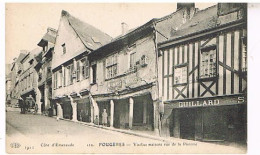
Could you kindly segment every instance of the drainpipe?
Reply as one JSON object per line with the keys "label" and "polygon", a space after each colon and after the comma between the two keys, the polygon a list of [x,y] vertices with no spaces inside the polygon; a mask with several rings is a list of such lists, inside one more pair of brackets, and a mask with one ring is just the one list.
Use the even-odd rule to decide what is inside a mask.
{"label": "drainpipe", "polygon": [[[156,91],[157,96],[157,100],[159,100],[159,87],[158,72],[159,74],[158,67],[158,54],[157,39],[157,35],[156,24],[157,23],[153,22],[154,32],[154,39],[155,49],[156,59],[155,63],[156,77],[156,81],[157,93]],[[154,126],[154,130],[156,135],[159,135],[160,133],[159,128],[160,130],[159,124],[160,126],[159,112],[159,108],[157,103],[156,101],[156,105],[154,109],[155,110],[154,113],[154,119],[155,121]]]}

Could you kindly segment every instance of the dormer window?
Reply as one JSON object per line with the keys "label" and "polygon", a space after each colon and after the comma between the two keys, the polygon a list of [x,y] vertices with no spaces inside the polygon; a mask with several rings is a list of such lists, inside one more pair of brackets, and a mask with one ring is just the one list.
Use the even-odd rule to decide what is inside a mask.
{"label": "dormer window", "polygon": [[65,44],[66,43],[62,44],[63,52],[64,55],[66,52],[66,48]]}
{"label": "dormer window", "polygon": [[29,62],[30,65],[32,65],[34,61],[34,59],[31,59]]}

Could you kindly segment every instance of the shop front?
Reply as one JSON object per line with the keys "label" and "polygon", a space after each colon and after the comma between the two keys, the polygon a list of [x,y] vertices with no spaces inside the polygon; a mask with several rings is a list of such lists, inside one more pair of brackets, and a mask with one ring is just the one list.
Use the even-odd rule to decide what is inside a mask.
{"label": "shop front", "polygon": [[[169,136],[185,139],[204,141],[218,141],[241,142],[246,142],[247,118],[247,110],[246,97],[242,94],[240,95],[220,96],[216,97],[204,98],[198,98],[182,100],[175,101],[169,102],[165,102],[164,106],[166,113],[168,110],[168,114],[165,114],[164,119],[167,119],[169,123],[168,128]],[[167,127],[166,124],[163,128]]]}
{"label": "shop front", "polygon": [[65,97],[61,98],[60,106],[61,104],[63,118],[68,119],[72,119],[73,111],[70,99],[68,97]]}
{"label": "shop front", "polygon": [[91,122],[91,108],[92,108],[90,103],[90,99],[87,97],[82,99],[76,100],[74,101],[77,102],[77,119],[78,121],[87,122]]}

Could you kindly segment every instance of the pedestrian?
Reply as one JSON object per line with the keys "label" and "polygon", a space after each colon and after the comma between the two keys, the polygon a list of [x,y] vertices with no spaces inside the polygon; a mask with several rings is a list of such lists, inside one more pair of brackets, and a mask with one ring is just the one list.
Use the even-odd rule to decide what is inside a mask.
{"label": "pedestrian", "polygon": [[81,121],[83,121],[84,113],[85,112],[81,109],[79,117],[80,122]]}
{"label": "pedestrian", "polygon": [[24,106],[25,106],[24,103],[25,105],[24,101],[21,96],[20,96],[18,100],[18,102],[21,112],[19,113],[24,114],[25,113],[25,109]]}
{"label": "pedestrian", "polygon": [[98,116],[97,114],[94,120],[94,124],[99,125],[99,121]]}
{"label": "pedestrian", "polygon": [[107,119],[108,115],[105,108],[104,110],[103,108],[102,119],[102,125],[105,126],[107,125]]}
{"label": "pedestrian", "polygon": [[37,114],[38,110],[38,104],[35,104],[34,110],[34,114]]}

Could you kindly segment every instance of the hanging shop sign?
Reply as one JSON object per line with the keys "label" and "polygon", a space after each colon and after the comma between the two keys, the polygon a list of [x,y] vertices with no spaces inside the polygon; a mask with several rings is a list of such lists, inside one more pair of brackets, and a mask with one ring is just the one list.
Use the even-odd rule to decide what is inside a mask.
{"label": "hanging shop sign", "polygon": [[241,104],[245,104],[246,102],[246,97],[243,95],[231,95],[229,96],[222,96],[206,98],[198,98],[182,100],[174,101],[166,101],[165,103],[167,106],[168,107],[170,106],[172,108],[185,108],[202,107],[219,106],[228,105]]}

